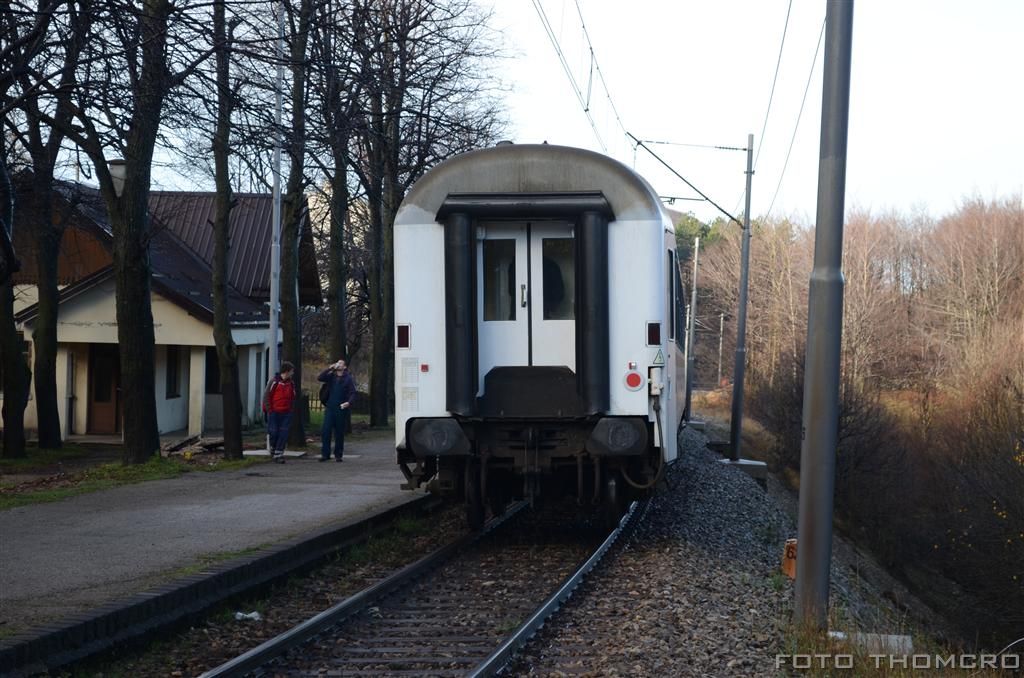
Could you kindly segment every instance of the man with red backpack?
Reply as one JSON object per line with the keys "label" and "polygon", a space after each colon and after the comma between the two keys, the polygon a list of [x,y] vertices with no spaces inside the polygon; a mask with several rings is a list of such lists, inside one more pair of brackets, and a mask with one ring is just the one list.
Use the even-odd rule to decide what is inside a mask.
{"label": "man with red backpack", "polygon": [[272,455],[272,460],[277,463],[284,463],[284,451],[288,437],[293,405],[296,395],[295,385],[292,379],[294,368],[293,364],[283,360],[280,371],[268,384],[263,396],[263,411],[268,415],[268,450]]}

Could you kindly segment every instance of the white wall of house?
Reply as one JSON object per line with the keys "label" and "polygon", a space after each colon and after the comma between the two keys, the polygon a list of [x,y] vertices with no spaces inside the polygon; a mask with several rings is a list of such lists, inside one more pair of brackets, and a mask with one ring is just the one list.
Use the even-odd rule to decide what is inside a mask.
{"label": "white wall of house", "polygon": [[38,301],[38,287],[35,285],[23,285],[14,285],[13,296],[13,311],[15,315],[22,310],[34,304]]}
{"label": "white wall of house", "polygon": [[[186,429],[188,425],[188,407],[189,377],[188,362],[190,347],[174,345],[157,345],[155,365],[156,402],[159,432],[162,434]],[[170,365],[169,354],[177,350],[178,362],[176,368],[177,388],[169,391],[169,387],[173,386],[172,366]]]}
{"label": "white wall of house", "polygon": [[[185,430],[192,434],[223,427],[221,395],[205,393],[205,348],[214,345],[211,325],[195,317],[163,296],[153,292],[152,305],[156,341],[155,362],[155,393],[160,434]],[[87,433],[89,392],[89,345],[93,343],[117,343],[117,331],[114,280],[104,282],[61,305],[58,326],[57,386],[62,435]],[[233,330],[233,337],[239,348],[239,372],[244,425],[262,421],[261,404],[262,389],[267,377],[264,367],[266,328],[245,327]],[[179,397],[167,396],[168,350],[169,345],[179,346]],[[33,386],[25,416],[26,429],[34,432],[38,427]],[[31,303],[35,302],[35,286],[26,286],[21,297]],[[31,322],[22,328],[27,339],[31,336]]]}

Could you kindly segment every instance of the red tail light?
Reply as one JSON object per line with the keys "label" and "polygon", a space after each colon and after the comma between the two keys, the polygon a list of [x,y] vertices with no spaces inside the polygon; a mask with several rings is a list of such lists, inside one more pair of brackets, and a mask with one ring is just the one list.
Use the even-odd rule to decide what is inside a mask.
{"label": "red tail light", "polygon": [[407,324],[397,325],[397,338],[396,342],[397,348],[410,348],[411,339],[410,336],[410,326]]}

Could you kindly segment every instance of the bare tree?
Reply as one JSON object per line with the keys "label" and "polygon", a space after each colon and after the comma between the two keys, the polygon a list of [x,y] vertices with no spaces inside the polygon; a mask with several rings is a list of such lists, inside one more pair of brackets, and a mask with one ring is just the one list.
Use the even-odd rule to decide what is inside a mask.
{"label": "bare tree", "polygon": [[[13,310],[14,296],[9,274],[18,271],[17,261],[13,256],[13,247],[5,251],[4,272],[9,273],[0,284],[0,363],[2,367],[3,401],[2,414],[4,425],[1,456],[5,458],[25,457],[24,411],[28,395],[30,375],[28,366],[22,354],[20,333],[16,329]],[[9,243],[13,227],[13,190],[7,168],[6,161],[0,165],[0,228],[3,240]]]}
{"label": "bare tree", "polygon": [[[72,117],[71,96],[82,51],[81,40],[88,31],[91,8],[87,1],[53,4],[35,25],[44,39],[34,43],[37,53],[17,55],[27,64],[14,79],[14,91],[4,96],[4,107],[15,109],[5,118],[9,132],[31,159],[32,182],[28,210],[33,215],[37,288],[38,292],[37,313],[33,331],[35,396],[39,443],[42,448],[61,447],[56,378],[58,295],[57,271],[60,247],[67,216],[55,214],[53,187],[55,169],[63,150],[66,129]],[[9,23],[17,24],[16,11],[28,12],[20,3],[17,8],[12,4],[3,11],[11,17]],[[44,118],[44,114],[57,120],[52,126]]]}
{"label": "bare tree", "polygon": [[[193,45],[201,17],[193,8],[179,8],[168,0],[145,0],[138,6],[118,0],[103,0],[92,5],[87,17],[75,25],[83,51],[70,100],[72,120],[66,124],[52,116],[42,116],[47,123],[59,129],[85,153],[92,162],[113,231],[113,264],[116,286],[116,310],[124,426],[124,463],[144,463],[159,447],[154,378],[155,339],[151,302],[149,242],[151,235],[148,208],[154,150],[161,133],[161,121],[167,94],[187,79],[211,52],[196,52]],[[112,153],[123,159],[124,180],[116,180],[107,165]]]}
{"label": "bare tree", "polygon": [[27,403],[31,374],[23,353],[21,334],[16,329],[14,314],[14,290],[10,278],[21,268],[13,247],[14,221],[14,191],[7,162],[15,153],[7,144],[7,134],[11,132],[10,113],[36,95],[21,89],[12,92],[31,71],[32,63],[45,49],[51,13],[57,8],[58,2],[40,3],[37,13],[22,5],[6,4],[0,11],[0,23],[5,39],[0,46],[0,109],[4,113],[3,160],[0,169],[0,362],[2,373],[4,398],[2,415],[4,424],[2,456],[9,458],[25,456],[24,410]]}
{"label": "bare tree", "polygon": [[242,417],[237,348],[232,336],[228,303],[228,285],[229,219],[232,206],[232,191],[229,170],[231,123],[234,92],[231,87],[230,72],[231,29],[227,25],[224,0],[215,0],[213,7],[213,31],[212,40],[215,52],[216,66],[216,125],[212,141],[215,166],[216,193],[214,219],[213,294],[214,316],[214,336],[217,351],[222,398],[224,438],[224,457],[230,459],[243,458],[241,421]]}
{"label": "bare tree", "polygon": [[365,40],[357,42],[357,56],[365,65],[363,123],[355,140],[357,161],[352,165],[366,194],[370,227],[369,249],[372,259],[369,274],[369,301],[372,337],[370,378],[371,426],[387,426],[393,379],[394,283],[393,232],[395,216],[407,189],[433,165],[446,158],[490,143],[502,128],[485,65],[498,53],[487,31],[488,16],[478,11],[470,0],[452,0],[443,3],[430,0],[364,0],[357,11],[366,11],[370,29]]}
{"label": "bare tree", "polygon": [[[310,27],[314,10],[314,0],[299,0],[297,8],[288,2],[286,8],[288,70],[291,78],[290,105],[290,120],[286,130],[285,146],[289,167],[282,198],[281,255],[281,305],[282,357],[295,363],[294,381],[298,384],[302,384],[302,337],[298,289],[300,228],[307,216],[305,194],[308,183],[306,171],[307,152],[308,76],[307,68]],[[301,398],[296,398],[288,443],[304,448],[306,443]]]}
{"label": "bare tree", "polygon": [[320,169],[327,176],[329,205],[328,214],[328,246],[326,250],[328,293],[328,348],[331,359],[350,358],[350,339],[347,325],[349,266],[346,254],[349,246],[346,235],[352,192],[349,183],[350,147],[355,127],[354,121],[361,105],[362,86],[366,75],[367,62],[355,60],[355,45],[367,39],[367,11],[355,3],[327,0],[317,8],[311,52],[312,86],[318,100],[322,132],[320,142],[327,147],[330,164],[322,161]]}

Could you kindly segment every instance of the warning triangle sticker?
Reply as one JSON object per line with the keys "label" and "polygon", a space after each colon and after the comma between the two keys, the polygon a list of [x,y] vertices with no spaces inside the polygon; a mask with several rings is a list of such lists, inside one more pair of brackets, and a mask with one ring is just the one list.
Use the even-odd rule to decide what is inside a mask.
{"label": "warning triangle sticker", "polygon": [[665,363],[663,352],[660,348],[652,364],[655,365],[664,365]]}

